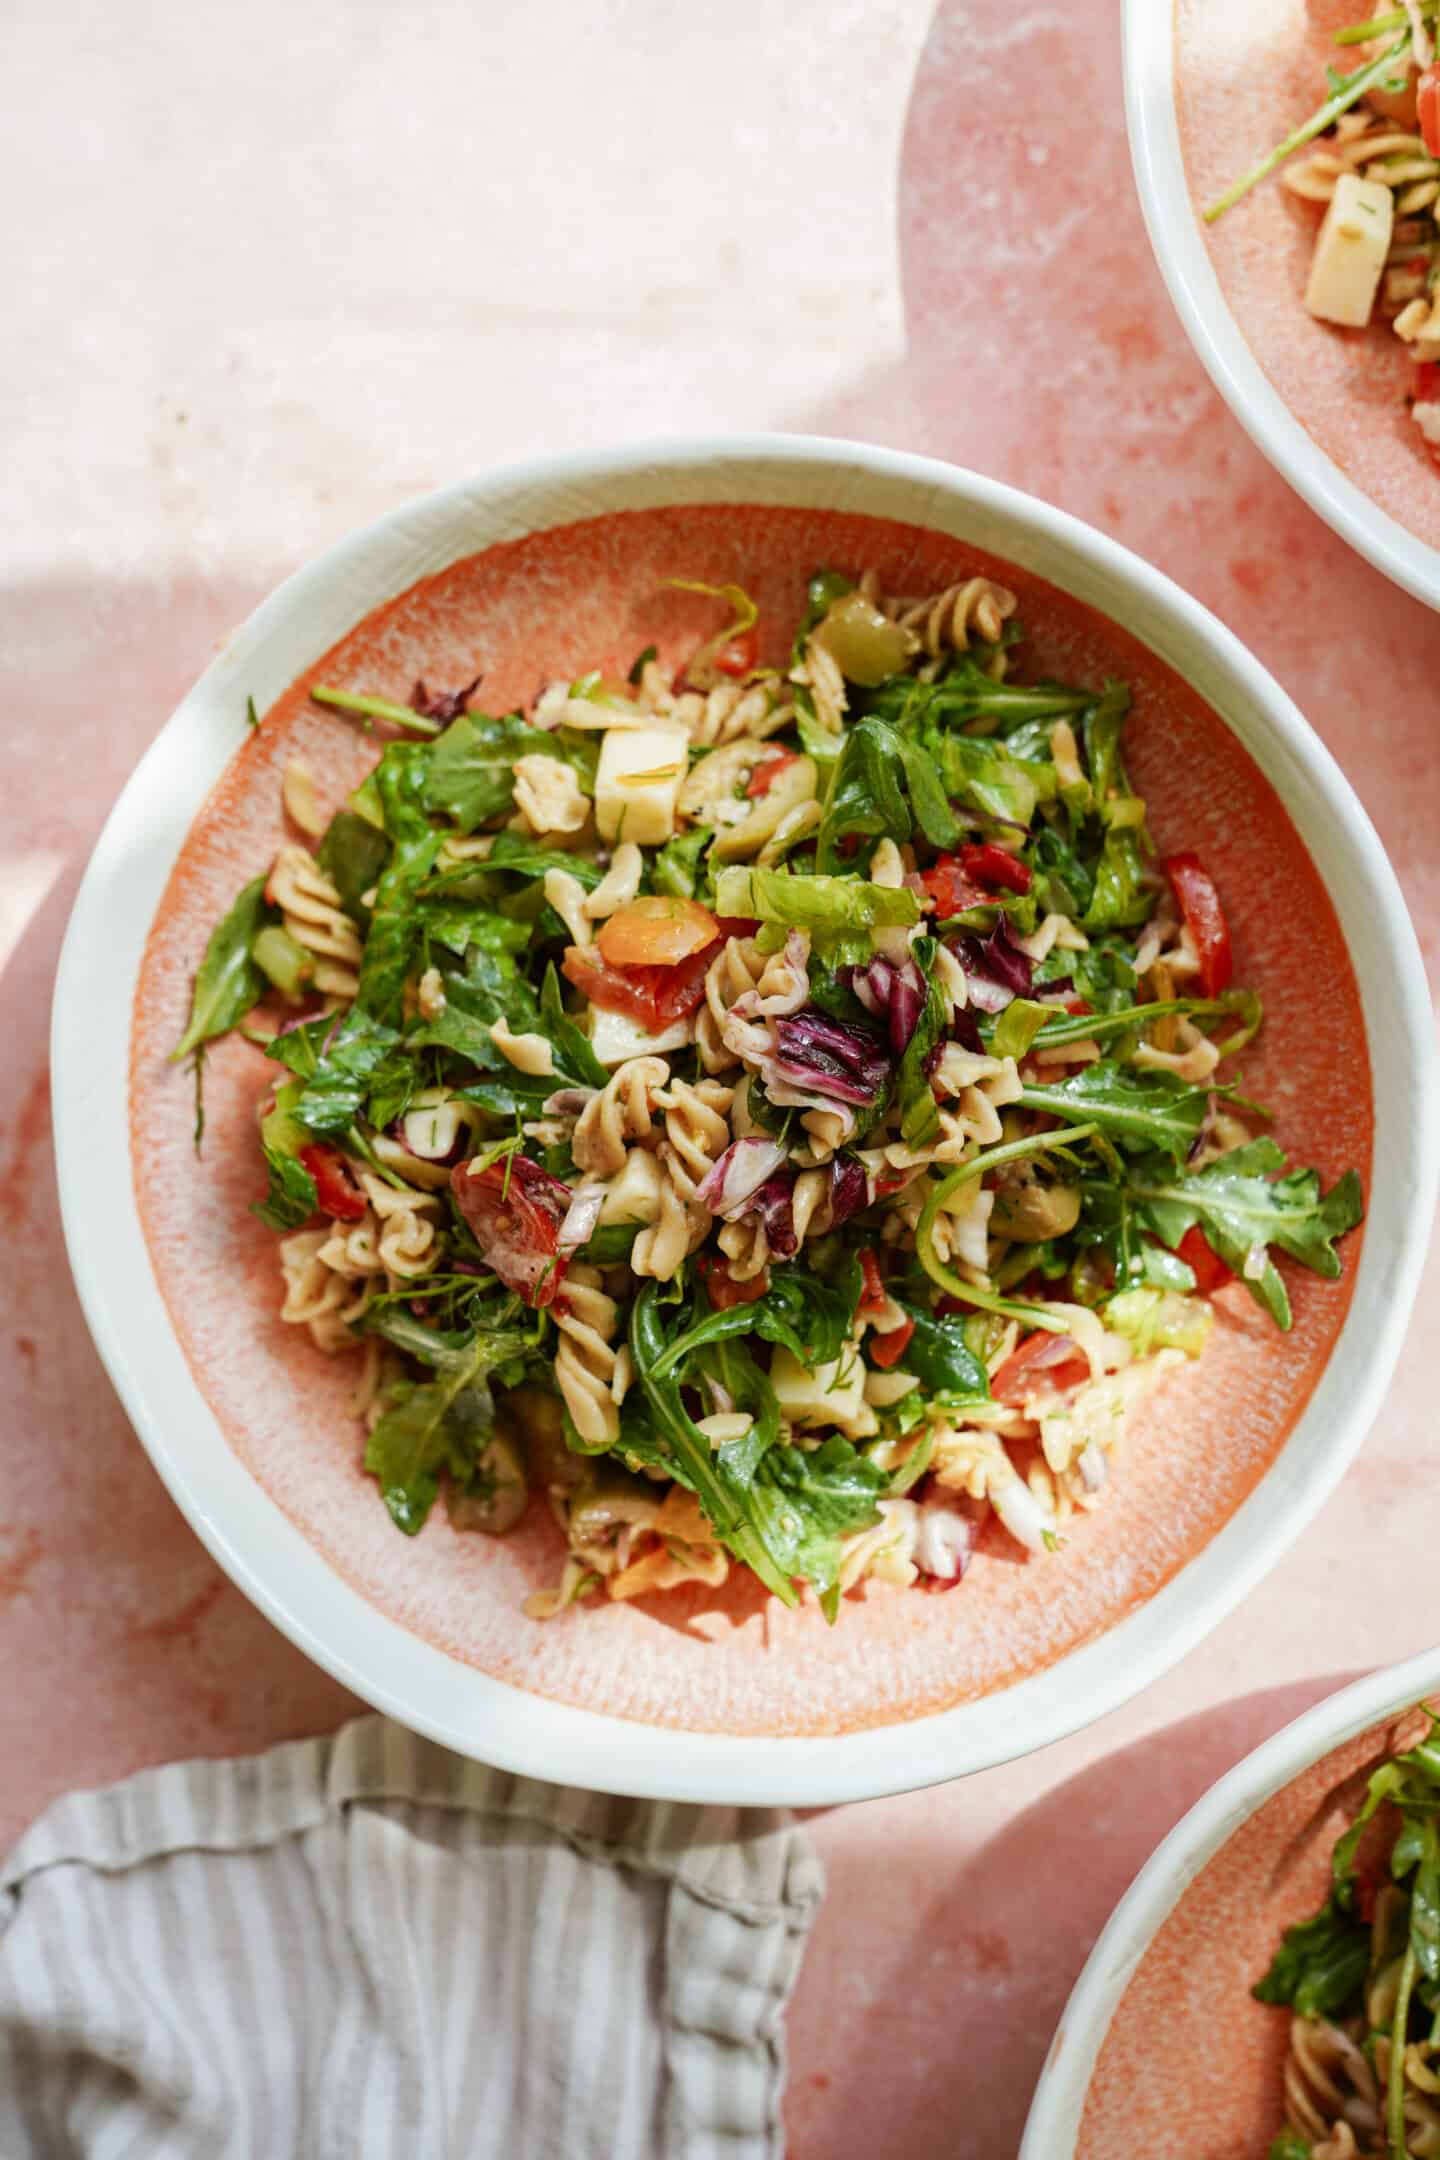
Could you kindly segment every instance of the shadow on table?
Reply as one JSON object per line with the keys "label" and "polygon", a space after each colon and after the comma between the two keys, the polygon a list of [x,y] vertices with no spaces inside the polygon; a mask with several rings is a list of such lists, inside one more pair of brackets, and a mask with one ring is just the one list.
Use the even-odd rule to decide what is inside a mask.
{"label": "shadow on table", "polygon": [[[1069,1992],[1118,1900],[1163,1838],[1213,1784],[1261,1742],[1356,1675],[1336,1674],[1256,1692],[1178,1722],[1107,1756],[1056,1786],[976,1847],[957,1873],[945,1869],[943,1843],[926,1840],[924,1794],[858,1811],[877,1866],[889,1866],[895,1876],[893,1955],[877,1968],[874,1922],[866,1931],[863,1975],[843,1970],[850,1945],[846,1914],[833,1902],[823,1910],[806,1957],[823,1965],[816,1987],[803,1984],[791,2023],[791,2062],[825,2062],[843,2067],[797,2075],[786,2105],[789,2160],[846,2155],[845,2123],[874,2123],[876,2089],[886,2092],[887,2154],[894,2160],[937,2150],[936,2125],[948,2126],[941,2144],[974,2160],[1014,2160],[1031,2095]],[[828,2034],[808,2028],[820,2016],[832,2025]],[[914,1857],[927,1850],[932,1869]]]}

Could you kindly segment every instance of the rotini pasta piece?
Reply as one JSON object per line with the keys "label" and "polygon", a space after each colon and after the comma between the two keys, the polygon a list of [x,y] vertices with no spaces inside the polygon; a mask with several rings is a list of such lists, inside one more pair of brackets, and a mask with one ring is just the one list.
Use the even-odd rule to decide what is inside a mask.
{"label": "rotini pasta piece", "polygon": [[589,946],[593,939],[593,926],[585,911],[586,891],[579,879],[569,872],[552,867],[544,874],[543,887],[546,900],[564,922],[575,945],[583,948]]}
{"label": "rotini pasta piece", "polygon": [[801,661],[790,671],[790,682],[808,691],[816,722],[830,734],[843,733],[848,705],[848,695],[842,670],[832,654],[812,638],[806,641]]}
{"label": "rotini pasta piece", "polygon": [[1004,626],[1019,606],[1016,593],[981,575],[951,585],[938,594],[915,600],[898,599],[886,605],[886,612],[919,637],[932,661],[942,658],[947,651],[968,651],[976,638],[988,645],[997,645],[1004,635]]}
{"label": "rotini pasta piece", "polygon": [[516,1070],[535,1076],[551,1076],[554,1071],[553,1049],[547,1037],[534,1032],[513,1033],[503,1015],[492,1023],[491,1036],[493,1045]]}
{"label": "rotini pasta piece", "polygon": [[713,1075],[732,1069],[740,1060],[724,1039],[724,1026],[731,1009],[743,995],[756,989],[765,964],[754,939],[731,936],[710,966],[705,981],[705,1001],[698,1014],[696,1024],[696,1044],[704,1071]]}
{"label": "rotini pasta piece", "polygon": [[917,1579],[918,1571],[913,1559],[919,1524],[919,1512],[914,1502],[903,1497],[879,1502],[879,1522],[842,1540],[838,1583],[843,1594],[867,1579],[883,1581],[906,1588]]}
{"label": "rotini pasta piece", "polygon": [[579,784],[575,770],[566,760],[541,753],[522,755],[514,765],[514,803],[526,828],[538,837],[576,834],[584,827],[590,814],[590,803]]}
{"label": "rotini pasta piece", "polygon": [[605,1292],[599,1270],[584,1264],[571,1264],[553,1311],[560,1338],[555,1359],[556,1382],[577,1432],[587,1446],[611,1446],[619,1435],[619,1410],[629,1373],[628,1359],[622,1368],[614,1343],[618,1312],[616,1302]]}
{"label": "rotini pasta piece", "polygon": [[329,1227],[301,1230],[281,1240],[280,1255],[285,1294],[280,1316],[283,1322],[307,1327],[317,1347],[330,1354],[354,1347],[356,1340],[351,1327],[365,1312],[371,1293],[371,1283],[336,1273],[321,1256],[330,1236]]}
{"label": "rotini pasta piece", "polygon": [[1328,2020],[1296,2017],[1291,2020],[1290,2045],[1284,2076],[1286,2118],[1291,2128],[1314,2140],[1332,2136],[1340,2128],[1347,2107],[1357,2100],[1378,2112],[1379,2092],[1376,2077],[1355,2035]]}
{"label": "rotini pasta piece", "polygon": [[623,1167],[627,1148],[634,1142],[646,1139],[652,1130],[655,1097],[669,1080],[669,1065],[663,1057],[643,1056],[622,1062],[606,1085],[585,1106],[576,1120],[571,1149],[580,1170],[601,1177],[612,1177]]}
{"label": "rotini pasta piece", "polygon": [[794,703],[780,697],[772,680],[764,680],[745,685],[724,681],[705,691],[691,690],[676,692],[666,671],[653,659],[643,668],[636,701],[647,712],[674,718],[685,725],[691,743],[707,747],[727,743],[739,735],[760,739],[780,731],[795,718]]}
{"label": "rotini pasta piece", "polygon": [[717,1233],[717,1244],[725,1257],[727,1272],[733,1281],[742,1282],[753,1280],[765,1270],[770,1261],[770,1247],[763,1219],[757,1214],[722,1223]]}
{"label": "rotini pasta piece", "polygon": [[266,898],[281,909],[285,930],[316,959],[315,985],[322,993],[348,999],[357,993],[363,946],[355,925],[341,907],[339,891],[306,848],[288,842],[278,850],[266,885]]}
{"label": "rotini pasta piece", "polygon": [[728,1115],[734,1089],[715,1080],[703,1080],[696,1085],[676,1079],[654,1097],[665,1112],[665,1136],[658,1153],[663,1182],[658,1217],[636,1237],[629,1262],[637,1276],[670,1281],[686,1257],[705,1239],[712,1213],[698,1197],[698,1187],[732,1139]]}
{"label": "rotini pasta piece", "polygon": [[728,1577],[728,1558],[694,1495],[677,1485],[670,1490],[645,1534],[659,1542],[608,1580],[607,1591],[612,1599],[623,1600],[693,1581],[716,1588]]}
{"label": "rotini pasta piece", "polygon": [[312,840],[320,838],[326,829],[327,820],[319,804],[314,776],[309,767],[300,758],[292,758],[286,764],[282,777],[282,802],[285,813],[299,830]]}
{"label": "rotini pasta piece", "polygon": [[591,922],[604,919],[630,903],[638,894],[644,868],[644,859],[640,849],[633,841],[621,841],[615,848],[608,868],[599,885],[582,902],[582,912]]}
{"label": "rotini pasta piece", "polygon": [[437,1225],[435,1219],[441,1205],[438,1193],[396,1187],[367,1169],[359,1170],[359,1180],[378,1226],[376,1249],[382,1267],[391,1278],[412,1279],[426,1273],[434,1264]]}

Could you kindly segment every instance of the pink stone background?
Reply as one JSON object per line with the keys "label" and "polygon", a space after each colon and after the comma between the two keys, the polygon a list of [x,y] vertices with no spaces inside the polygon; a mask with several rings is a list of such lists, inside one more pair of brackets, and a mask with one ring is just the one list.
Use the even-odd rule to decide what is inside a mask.
{"label": "pink stone background", "polygon": [[[0,33],[0,187],[27,211],[9,251],[12,303],[0,363],[0,729],[0,996],[9,1062],[0,1120],[7,1420],[0,1430],[0,1837],[64,1789],[182,1753],[221,1753],[334,1723],[350,1706],[223,1581],[166,1499],[101,1374],[74,1303],[56,1217],[47,1110],[46,1025],[55,954],[82,863],[125,776],[218,640],[286,569],[403,496],[511,455],[631,435],[756,425],[858,435],[966,462],[1045,495],[1118,535],[1216,609],[1294,694],[1356,784],[1405,882],[1432,970],[1440,924],[1434,736],[1440,624],[1359,562],[1292,497],[1220,406],[1172,315],[1146,248],[1124,145],[1115,0],[1017,9],[1007,0],[800,0],[663,14],[635,0],[461,9],[438,0],[381,19],[323,0],[301,19],[271,0],[236,15],[212,0],[163,15],[19,0]],[[1037,1758],[942,1791],[835,1812],[813,1826],[832,1880],[791,2016],[790,2149],[803,2157],[952,2150],[1009,2160],[1058,2010],[1101,1922],[1155,1841],[1224,1767],[1347,1674],[1404,1656],[1440,1637],[1431,1434],[1440,1355],[1422,1309],[1390,1399],[1349,1479],[1287,1562],[1162,1689]]]}

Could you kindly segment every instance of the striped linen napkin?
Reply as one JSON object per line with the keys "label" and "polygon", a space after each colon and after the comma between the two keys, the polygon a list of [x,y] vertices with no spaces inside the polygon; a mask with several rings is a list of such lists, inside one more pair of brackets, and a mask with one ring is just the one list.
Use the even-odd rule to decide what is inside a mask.
{"label": "striped linen napkin", "polygon": [[13,2160],[355,2160],[631,2160],[758,2160],[782,2153],[783,2014],[824,1885],[818,1861],[800,1830],[782,1813],[635,1802],[526,1781],[467,1762],[383,1719],[366,1716],[329,1738],[283,1745],[253,1759],[176,1764],[59,1801],[27,1832],[0,1873],[0,2154]]}

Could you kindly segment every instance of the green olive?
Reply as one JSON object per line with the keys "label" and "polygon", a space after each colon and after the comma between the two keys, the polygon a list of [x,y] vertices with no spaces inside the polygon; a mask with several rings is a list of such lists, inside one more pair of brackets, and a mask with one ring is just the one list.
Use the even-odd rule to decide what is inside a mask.
{"label": "green olive", "polygon": [[857,590],[838,600],[812,634],[813,642],[831,655],[847,679],[865,687],[874,687],[904,669],[918,648],[913,634],[888,618]]}
{"label": "green olive", "polygon": [[499,1417],[508,1435],[523,1445],[531,1476],[539,1485],[573,1487],[580,1483],[585,1473],[585,1459],[568,1448],[564,1437],[562,1405],[556,1396],[536,1387],[525,1386],[508,1391],[499,1402]]}
{"label": "green olive", "polygon": [[456,1529],[480,1531],[500,1537],[515,1527],[525,1510],[528,1499],[528,1486],[520,1452],[514,1443],[498,1433],[492,1436],[479,1455],[473,1490],[464,1491],[452,1486],[447,1497],[447,1510]]}
{"label": "green olive", "polygon": [[653,1484],[620,1470],[597,1458],[588,1463],[585,1479],[570,1502],[568,1520],[570,1539],[573,1547],[602,1542],[622,1524],[648,1525],[654,1519],[660,1505]]}
{"label": "green olive", "polygon": [[989,1227],[992,1234],[1014,1242],[1038,1243],[1064,1236],[1074,1229],[1080,1213],[1081,1198],[1078,1186],[1043,1184],[1030,1165],[1024,1165],[1014,1177],[997,1183]]}

